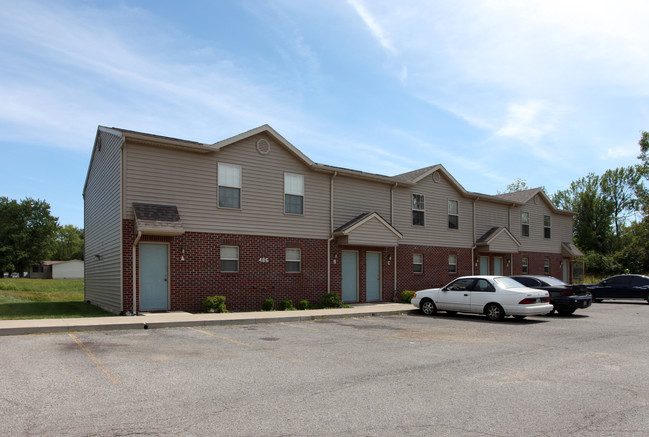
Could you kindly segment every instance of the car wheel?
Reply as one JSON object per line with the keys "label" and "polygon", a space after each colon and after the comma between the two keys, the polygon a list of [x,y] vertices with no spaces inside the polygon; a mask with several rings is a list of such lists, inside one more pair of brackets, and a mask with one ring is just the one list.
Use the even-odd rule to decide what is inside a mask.
{"label": "car wheel", "polygon": [[421,303],[421,311],[426,315],[432,315],[436,313],[437,311],[436,307],[433,301],[429,300],[426,300]]}
{"label": "car wheel", "polygon": [[518,320],[522,320],[526,318],[526,316],[522,315],[514,315],[513,317]]}
{"label": "car wheel", "polygon": [[575,311],[575,309],[572,309],[568,310],[558,310],[559,315],[563,316],[567,316],[572,315]]}
{"label": "car wheel", "polygon": [[647,301],[648,304],[649,302],[649,291],[645,297],[646,302]]}
{"label": "car wheel", "polygon": [[457,313],[457,311],[446,311],[446,313],[452,316],[456,315]]}
{"label": "car wheel", "polygon": [[499,321],[503,319],[505,315],[504,311],[501,306],[495,303],[489,303],[485,308],[484,312],[488,320],[493,321]]}

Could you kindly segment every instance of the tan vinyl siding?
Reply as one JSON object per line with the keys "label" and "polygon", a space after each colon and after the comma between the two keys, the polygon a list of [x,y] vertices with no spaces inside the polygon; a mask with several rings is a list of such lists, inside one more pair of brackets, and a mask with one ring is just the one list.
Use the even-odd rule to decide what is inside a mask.
{"label": "tan vinyl siding", "polygon": [[509,207],[510,206],[481,200],[475,201],[476,225],[476,239],[478,239],[493,227],[509,227]]}
{"label": "tan vinyl siding", "polygon": [[[166,148],[127,143],[125,149],[126,157],[125,218],[133,219],[132,204],[136,202],[177,205],[185,231],[313,238],[329,238],[329,199],[330,176],[312,171],[285,148],[263,134],[248,138],[212,153],[195,153]],[[241,209],[218,208],[217,203],[217,162],[241,166]],[[304,214],[284,214],[284,172],[304,175]],[[256,145],[259,138],[266,138],[271,144],[270,152],[266,154],[259,153]]]}
{"label": "tan vinyl siding", "polygon": [[121,137],[100,131],[101,143],[101,150],[95,150],[89,171],[85,193],[84,214],[85,242],[85,289],[84,298],[101,307],[116,313],[122,311],[122,233],[120,209],[121,195]]}
{"label": "tan vinyl siding", "polygon": [[370,212],[377,212],[385,221],[391,222],[390,211],[390,185],[342,176],[337,176],[334,180],[334,229],[343,225],[363,213]]}
{"label": "tan vinyl siding", "polygon": [[[434,182],[432,177],[423,178],[415,187],[397,187],[394,191],[394,221],[393,226],[404,236],[400,243],[406,245],[426,245],[447,247],[468,248],[473,247],[473,200],[463,197],[450,183],[443,175],[438,182]],[[425,198],[425,226],[412,226],[412,194],[423,194]],[[459,213],[459,229],[448,229],[448,200],[457,200]]]}
{"label": "tan vinyl siding", "polygon": [[[539,196],[537,200],[531,199],[526,205],[518,207],[513,207],[511,211],[512,227],[511,232],[521,243],[520,251],[527,251],[551,253],[561,253],[561,242],[572,242],[574,237],[572,237],[573,223],[572,215],[554,213],[549,205]],[[530,222],[529,237],[522,237],[521,232],[521,212],[529,212]],[[544,238],[544,216],[548,214],[551,218],[551,239]]]}

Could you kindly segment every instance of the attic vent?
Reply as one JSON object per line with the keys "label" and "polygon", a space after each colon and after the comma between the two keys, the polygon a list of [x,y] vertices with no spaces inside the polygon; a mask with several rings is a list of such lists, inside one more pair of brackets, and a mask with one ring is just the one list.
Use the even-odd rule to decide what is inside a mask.
{"label": "attic vent", "polygon": [[266,139],[262,138],[257,141],[257,149],[260,154],[268,154],[270,151],[270,144]]}
{"label": "attic vent", "polygon": [[435,172],[432,174],[432,178],[435,183],[439,183],[440,181],[440,177],[439,172]]}

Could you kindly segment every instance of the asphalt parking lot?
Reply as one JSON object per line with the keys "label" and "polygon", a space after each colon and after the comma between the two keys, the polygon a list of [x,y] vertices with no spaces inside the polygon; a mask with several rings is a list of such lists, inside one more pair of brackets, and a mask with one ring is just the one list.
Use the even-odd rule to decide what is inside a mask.
{"label": "asphalt parking lot", "polygon": [[595,305],[570,317],[542,316],[519,321],[509,318],[500,323],[487,322],[483,316],[466,315],[429,317],[417,314],[268,324],[125,331],[82,332],[0,337],[0,435],[64,435],[77,436],[150,435],[242,435],[322,436],[339,435],[385,436],[404,435],[533,436],[552,435],[646,435],[649,425],[649,384],[646,375],[649,364],[649,305],[643,302],[625,303],[610,302]]}

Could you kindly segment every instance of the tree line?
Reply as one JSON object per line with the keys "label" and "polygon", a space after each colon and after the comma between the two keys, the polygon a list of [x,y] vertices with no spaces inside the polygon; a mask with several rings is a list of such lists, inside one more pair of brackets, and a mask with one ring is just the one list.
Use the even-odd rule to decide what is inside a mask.
{"label": "tree line", "polygon": [[0,197],[0,278],[6,273],[18,272],[21,276],[33,265],[46,260],[52,260],[63,261],[75,259],[83,259],[84,231],[72,225],[59,225],[58,218],[51,215],[50,206],[46,201],[27,198],[19,201],[5,197]]}

